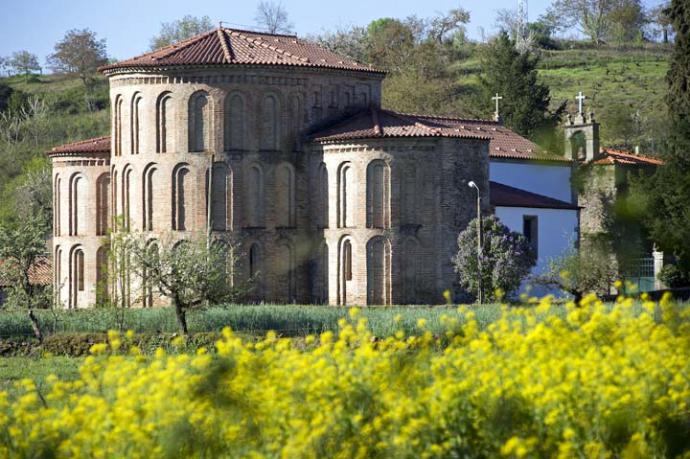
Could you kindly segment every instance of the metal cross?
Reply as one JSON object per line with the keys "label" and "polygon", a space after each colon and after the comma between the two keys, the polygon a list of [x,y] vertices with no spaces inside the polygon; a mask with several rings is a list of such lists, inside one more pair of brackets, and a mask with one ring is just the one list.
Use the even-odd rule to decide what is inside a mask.
{"label": "metal cross", "polygon": [[578,100],[578,110],[580,115],[584,114],[583,113],[583,103],[586,98],[586,97],[581,91],[577,94],[579,95],[575,98]]}
{"label": "metal cross", "polygon": [[497,118],[499,115],[499,101],[503,99],[504,98],[497,93],[496,93],[494,97],[490,98],[495,101],[495,106],[496,106],[495,110],[495,114]]}

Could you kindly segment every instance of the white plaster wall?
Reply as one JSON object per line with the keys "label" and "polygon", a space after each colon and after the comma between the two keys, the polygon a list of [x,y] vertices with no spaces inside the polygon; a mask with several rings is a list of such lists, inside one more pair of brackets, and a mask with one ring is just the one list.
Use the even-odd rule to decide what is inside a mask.
{"label": "white plaster wall", "polygon": [[[549,209],[514,207],[496,207],[495,214],[505,225],[513,231],[523,233],[523,219],[524,215],[537,216],[538,220],[538,256],[537,263],[532,270],[532,274],[539,274],[548,269],[548,265],[550,260],[563,255],[577,243],[578,217],[577,210]],[[538,286],[530,286],[529,280],[523,282],[519,293],[527,292],[531,295],[540,296],[551,293],[561,297],[562,292]]]}
{"label": "white plaster wall", "polygon": [[564,161],[563,165],[557,164],[540,164],[532,162],[522,162],[490,159],[490,180],[535,193],[572,203],[571,184],[571,164]]}

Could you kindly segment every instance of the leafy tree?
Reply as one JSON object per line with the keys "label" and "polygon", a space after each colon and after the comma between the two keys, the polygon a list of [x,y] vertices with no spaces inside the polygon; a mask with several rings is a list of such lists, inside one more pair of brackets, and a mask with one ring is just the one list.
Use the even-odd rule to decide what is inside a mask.
{"label": "leafy tree", "polygon": [[587,244],[587,248],[579,250],[575,249],[560,257],[550,260],[547,272],[532,279],[534,283],[558,288],[573,295],[576,305],[588,293],[604,294],[608,293],[610,288],[616,280],[617,275],[613,255],[600,244]]}
{"label": "leafy tree", "polygon": [[565,106],[561,105],[554,113],[549,112],[550,94],[548,86],[537,82],[537,58],[528,52],[522,53],[515,49],[515,45],[506,32],[502,32],[483,49],[481,57],[481,68],[482,72],[480,79],[481,97],[487,106],[494,94],[498,93],[503,96],[500,112],[505,124],[519,134],[535,139],[545,131],[553,131]]}
{"label": "leafy tree", "polygon": [[59,72],[73,74],[77,75],[87,88],[92,84],[99,66],[107,63],[106,44],[105,39],[98,39],[95,32],[88,29],[79,30],[73,29],[67,32],[61,41],[55,44],[54,53],[49,56],[48,60],[54,71]]}
{"label": "leafy tree", "polygon": [[366,43],[366,29],[362,27],[338,28],[333,32],[327,32],[318,36],[312,37],[311,40],[317,43],[321,46],[337,54],[348,57],[359,62],[366,62],[367,60],[365,53]]}
{"label": "leafy tree", "polygon": [[663,43],[665,44],[669,43],[669,38],[673,31],[672,22],[669,16],[669,2],[665,2],[652,9],[649,13],[649,19],[652,24],[655,24],[658,29],[658,33],[661,33]]}
{"label": "leafy tree", "polygon": [[45,235],[47,230],[42,219],[38,216],[30,217],[12,226],[7,225],[0,227],[0,259],[3,263],[0,267],[0,274],[11,286],[10,302],[26,308],[36,339],[42,340],[43,336],[38,322],[33,312],[33,308],[50,306],[50,299],[45,290],[31,282],[30,273],[46,255],[46,244]]}
{"label": "leafy tree", "polygon": [[642,31],[648,20],[646,13],[640,0],[619,0],[608,16],[611,26],[609,36],[620,46],[632,41],[641,39],[643,34]]}
{"label": "leafy tree", "polygon": [[[536,257],[530,244],[522,234],[511,231],[494,216],[489,216],[482,219],[482,230],[483,234],[482,243],[481,269],[482,289],[483,297],[492,300],[500,299],[497,295],[497,289],[506,294],[514,292],[519,287],[522,280],[527,277],[531,268],[536,264]],[[454,259],[455,270],[458,274],[460,285],[474,296],[478,298],[479,288],[478,281],[480,272],[478,264],[477,249],[477,222],[475,218],[458,237],[458,252]]]}
{"label": "leafy tree", "polygon": [[206,238],[198,237],[187,240],[175,241],[170,237],[153,245],[142,234],[115,234],[112,250],[125,253],[129,273],[139,279],[145,279],[149,286],[169,299],[174,307],[180,331],[185,335],[189,334],[186,315],[190,309],[202,307],[206,305],[234,301],[243,293],[242,289],[233,285],[231,276],[236,264],[236,245],[231,241],[219,241],[209,244]]}
{"label": "leafy tree", "polygon": [[9,68],[13,69],[15,73],[21,74],[25,74],[25,80],[28,81],[28,76],[34,72],[40,72],[42,68],[39,64],[37,56],[25,50],[14,52],[8,60],[7,64]]}
{"label": "leafy tree", "polygon": [[686,0],[673,0],[668,11],[669,17],[672,21],[676,35],[674,50],[667,76],[668,86],[667,103],[671,120],[671,130],[665,152],[661,155],[667,164],[658,168],[651,180],[641,180],[633,185],[643,206],[646,224],[649,229],[652,238],[664,252],[676,255],[678,259],[678,267],[687,275],[690,271],[690,215],[690,88],[687,83],[690,70],[690,6]]}
{"label": "leafy tree", "polygon": [[430,20],[429,31],[428,33],[430,38],[440,44],[447,43],[454,36],[459,33],[464,35],[464,28],[467,23],[469,23],[470,17],[469,12],[461,8],[456,8],[450,10],[446,15],[438,15]]}
{"label": "leafy tree", "polygon": [[256,24],[262,29],[271,34],[283,34],[292,33],[293,29],[293,25],[289,22],[288,13],[281,3],[270,1],[262,1],[258,4],[255,16]]}
{"label": "leafy tree", "polygon": [[409,64],[415,47],[415,37],[411,28],[398,19],[388,18],[383,18],[371,22],[367,27],[366,50],[367,60],[376,66],[384,68],[394,72],[400,70],[405,66]]}
{"label": "leafy tree", "polygon": [[554,0],[549,11],[550,17],[558,19],[558,23],[559,29],[568,29],[575,26],[579,27],[582,33],[586,35],[594,44],[598,45],[602,43],[605,36],[609,30],[610,24],[608,16],[615,6],[616,0]]}
{"label": "leafy tree", "polygon": [[158,35],[154,36],[151,40],[150,45],[150,50],[155,50],[184,40],[205,32],[212,30],[214,26],[211,20],[208,16],[197,17],[189,15],[185,15],[182,19],[175,21],[161,24],[161,29]]}

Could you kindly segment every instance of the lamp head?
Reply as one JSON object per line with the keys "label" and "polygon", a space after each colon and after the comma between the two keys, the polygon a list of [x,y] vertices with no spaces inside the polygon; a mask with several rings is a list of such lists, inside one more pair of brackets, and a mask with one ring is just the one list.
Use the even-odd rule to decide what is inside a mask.
{"label": "lamp head", "polygon": [[477,184],[473,181],[469,181],[468,184],[468,185],[470,188],[474,188],[478,189],[478,188]]}

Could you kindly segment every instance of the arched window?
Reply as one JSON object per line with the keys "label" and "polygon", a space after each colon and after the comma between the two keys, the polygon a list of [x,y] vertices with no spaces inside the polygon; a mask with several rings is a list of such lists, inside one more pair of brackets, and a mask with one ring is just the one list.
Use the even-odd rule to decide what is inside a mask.
{"label": "arched window", "polygon": [[84,252],[80,245],[72,250],[70,258],[70,296],[69,307],[75,309],[79,307],[81,294],[85,289],[85,284],[84,277],[85,273],[84,260]]}
{"label": "arched window", "polygon": [[242,96],[235,93],[227,96],[225,102],[224,147],[226,151],[233,150],[241,150],[245,148],[245,103]]}
{"label": "arched window", "polygon": [[348,287],[349,283],[353,278],[353,261],[352,244],[349,238],[346,237],[341,239],[338,254],[338,305],[348,305]]}
{"label": "arched window", "polygon": [[112,212],[112,218],[111,227],[118,230],[117,225],[117,216],[120,215],[118,209],[118,173],[114,166],[112,168],[111,192]]}
{"label": "arched window", "polygon": [[83,199],[85,195],[85,180],[80,174],[76,174],[71,177],[69,191],[69,235],[72,236],[83,235],[86,223],[85,218],[86,211]]}
{"label": "arched window", "polygon": [[172,185],[172,226],[173,230],[184,231],[188,229],[187,215],[192,216],[194,215],[191,208],[192,202],[191,189],[191,183],[187,178],[191,172],[187,164],[180,164],[173,170]]}
{"label": "arched window", "polygon": [[390,228],[390,215],[389,211],[390,207],[390,177],[389,168],[387,164],[380,160],[374,160],[367,166],[367,228]]}
{"label": "arched window", "polygon": [[327,303],[329,299],[329,249],[328,244],[323,240],[318,249],[316,264],[317,267],[314,298],[317,303]]}
{"label": "arched window", "polygon": [[391,303],[391,279],[390,260],[391,256],[390,243],[387,239],[378,236],[371,239],[367,244],[367,304],[370,305],[387,305]]}
{"label": "arched window", "polygon": [[189,100],[188,121],[189,151],[194,152],[200,152],[209,150],[210,146],[210,102],[207,92],[200,91],[193,94]]}
{"label": "arched window", "polygon": [[[150,307],[154,306],[154,291],[155,289],[148,269],[145,266],[142,273],[143,305],[145,307]],[[147,257],[152,260],[159,255],[159,244],[154,240],[149,242],[146,248],[147,252]]]}
{"label": "arched window", "polygon": [[154,183],[156,179],[158,170],[156,164],[148,164],[144,170],[143,177],[142,207],[143,211],[142,219],[144,231],[153,231],[154,227],[154,214],[155,205],[153,197],[156,188]]}
{"label": "arched window", "polygon": [[113,124],[114,156],[121,156],[122,152],[122,115],[123,99],[121,95],[117,95],[114,102],[113,107]]}
{"label": "arched window", "polygon": [[122,214],[122,218],[123,228],[125,231],[129,231],[131,227],[131,182],[132,170],[130,166],[125,166],[122,176],[122,188],[121,192]]}
{"label": "arched window", "polygon": [[53,231],[55,236],[61,236],[61,179],[57,173],[54,178],[53,192],[54,204],[53,203],[54,214]]}
{"label": "arched window", "polygon": [[232,170],[223,162],[215,162],[213,166],[212,182],[209,185],[209,175],[207,170],[205,191],[207,211],[209,210],[208,203],[208,189],[212,188],[212,200],[210,208],[210,212],[211,228],[215,231],[224,231],[232,229],[232,191],[233,183]]}
{"label": "arched window", "polygon": [[278,115],[279,111],[277,98],[273,95],[268,95],[264,97],[262,104],[262,117],[261,142],[260,140],[261,149],[266,150],[274,150],[278,149],[279,128],[278,123]]}
{"label": "arched window", "polygon": [[252,165],[248,170],[246,178],[247,182],[245,186],[247,200],[246,211],[247,213],[246,226],[251,227],[264,227],[264,184],[263,173],[259,165]]}
{"label": "arched window", "polygon": [[412,238],[408,238],[403,245],[403,253],[401,258],[400,256],[401,270],[402,289],[403,302],[407,304],[414,304],[419,302],[417,289],[418,281],[418,274],[417,270],[419,263],[418,256],[419,258],[418,242]]}
{"label": "arched window", "polygon": [[110,290],[109,291],[108,266],[108,246],[103,246],[98,249],[96,256],[96,300],[98,304],[103,304],[108,299]]}
{"label": "arched window", "polygon": [[587,140],[585,134],[581,131],[577,131],[570,136],[571,158],[578,160],[583,160],[587,159]]}
{"label": "arched window", "polygon": [[165,153],[171,150],[171,136],[169,130],[173,126],[172,119],[172,94],[169,92],[164,92],[159,97],[157,101],[156,118],[156,140],[157,138],[156,149],[156,153]]}
{"label": "arched window", "polygon": [[262,298],[264,289],[263,280],[264,276],[263,269],[262,251],[259,243],[254,242],[250,247],[249,252],[249,263],[248,270],[249,280],[254,282],[255,286],[254,293],[257,300]]}
{"label": "arched window", "polygon": [[354,201],[354,193],[352,193],[351,186],[353,178],[353,170],[350,162],[342,163],[338,170],[338,184],[337,217],[338,227],[353,227]]}
{"label": "arched window", "polygon": [[322,228],[327,228],[329,225],[329,185],[328,170],[325,162],[320,164],[318,174],[318,189],[317,198],[318,202],[317,209],[318,214],[317,217],[317,225]]}
{"label": "arched window", "polygon": [[284,243],[279,246],[276,266],[278,277],[278,285],[282,288],[284,293],[283,300],[289,302],[294,302],[296,298],[295,267],[294,250],[292,245],[288,243]]}
{"label": "arched window", "polygon": [[104,173],[98,177],[96,184],[96,232],[97,236],[103,236],[107,234],[109,223],[109,210],[108,195],[110,191],[110,178],[108,173]]}
{"label": "arched window", "polygon": [[303,126],[304,118],[303,97],[299,94],[291,94],[289,103],[288,132],[289,136],[293,139],[293,148],[298,151],[301,147],[300,142],[300,132]]}
{"label": "arched window", "polygon": [[62,275],[62,249],[59,245],[55,247],[54,264],[54,289],[55,295],[54,302],[56,306],[62,306],[62,286],[63,282]]}
{"label": "arched window", "polygon": [[141,126],[140,117],[142,96],[138,92],[132,97],[130,123],[131,143],[131,154],[140,154],[140,144]]}
{"label": "arched window", "polygon": [[409,165],[409,167],[403,170],[400,179],[401,179],[400,198],[400,222],[404,225],[417,223],[418,207],[417,209],[418,189],[417,184],[419,181],[418,175],[420,174],[419,169],[413,165]]}
{"label": "arched window", "polygon": [[295,208],[295,176],[293,167],[289,164],[281,164],[276,171],[276,193],[275,197],[276,201],[276,218],[277,226],[282,227],[294,227],[296,223]]}

